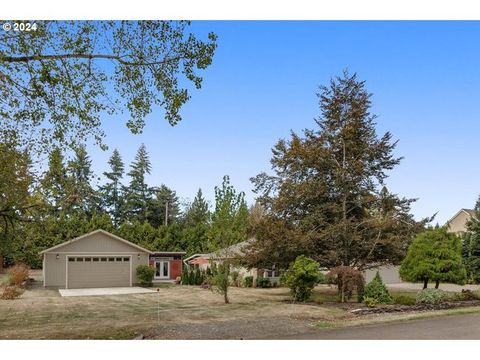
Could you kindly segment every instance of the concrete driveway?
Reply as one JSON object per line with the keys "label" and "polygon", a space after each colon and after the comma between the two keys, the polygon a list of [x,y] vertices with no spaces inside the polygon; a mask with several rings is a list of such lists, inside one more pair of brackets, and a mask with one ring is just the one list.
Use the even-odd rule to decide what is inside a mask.
{"label": "concrete driveway", "polygon": [[75,289],[59,289],[59,292],[62,297],[93,296],[117,295],[128,294],[137,294],[155,292],[155,291],[150,289],[139,287],[117,287],[113,288],[97,288]]}

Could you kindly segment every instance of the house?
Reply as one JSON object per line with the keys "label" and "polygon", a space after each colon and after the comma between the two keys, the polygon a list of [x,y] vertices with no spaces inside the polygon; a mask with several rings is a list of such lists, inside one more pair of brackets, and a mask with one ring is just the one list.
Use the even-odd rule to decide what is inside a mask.
{"label": "house", "polygon": [[[445,224],[448,232],[453,233],[460,236],[468,232],[467,225],[468,221],[474,216],[475,212],[474,210],[462,208],[449,220]],[[364,272],[365,279],[367,283],[371,281],[375,275],[378,270],[383,280],[387,284],[393,284],[402,282],[402,281],[399,275],[399,266],[393,265],[385,265],[375,268],[369,269]]]}
{"label": "house", "polygon": [[182,265],[183,263],[182,258],[185,252],[155,252],[150,254],[149,261],[149,265],[155,269],[154,282],[163,282],[161,281],[171,282],[175,281],[179,277],[181,277],[182,271]]}
{"label": "house", "polygon": [[463,208],[458,211],[446,224],[447,228],[447,231],[459,235],[466,234],[464,233],[468,232],[467,225],[468,221],[475,215],[475,211],[471,209],[467,209]]}
{"label": "house", "polygon": [[155,253],[106,231],[99,229],[50,248],[40,252],[43,256],[43,270],[44,286],[69,289],[76,288],[125,287],[133,286],[139,283],[136,273],[137,265],[150,265],[156,268],[155,278],[160,281],[174,279],[181,274],[181,258],[183,253],[169,252],[161,252]]}
{"label": "house", "polygon": [[[252,242],[256,240],[252,238],[251,239],[244,241],[214,252],[203,254],[195,254],[185,259],[184,262],[187,266],[197,266],[200,270],[205,270],[210,267],[212,263],[220,263],[228,259],[232,260],[243,255],[244,255],[244,249]],[[231,271],[237,271],[241,277],[253,276],[254,282],[259,277],[269,278],[272,284],[277,284],[279,281],[279,274],[274,269],[259,269],[255,268],[251,269],[238,265],[234,265]]]}

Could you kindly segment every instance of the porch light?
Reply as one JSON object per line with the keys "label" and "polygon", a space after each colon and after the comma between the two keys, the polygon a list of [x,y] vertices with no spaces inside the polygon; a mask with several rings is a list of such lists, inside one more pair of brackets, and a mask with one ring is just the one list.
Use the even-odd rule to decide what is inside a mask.
{"label": "porch light", "polygon": [[56,258],[58,261],[59,257],[59,254],[56,254]]}
{"label": "porch light", "polygon": [[137,259],[140,260],[140,254],[137,254]]}

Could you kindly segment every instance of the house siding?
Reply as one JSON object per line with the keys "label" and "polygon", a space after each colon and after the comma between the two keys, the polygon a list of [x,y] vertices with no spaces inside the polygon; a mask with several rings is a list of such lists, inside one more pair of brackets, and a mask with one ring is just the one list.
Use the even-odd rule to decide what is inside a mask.
{"label": "house siding", "polygon": [[[44,286],[48,287],[65,288],[66,286],[67,256],[83,256],[106,255],[131,256],[131,271],[132,285],[138,284],[139,281],[136,275],[136,266],[143,264],[148,264],[149,254],[142,251],[128,244],[115,239],[104,233],[94,233],[84,238],[44,253]],[[96,281],[92,281],[93,286]]]}

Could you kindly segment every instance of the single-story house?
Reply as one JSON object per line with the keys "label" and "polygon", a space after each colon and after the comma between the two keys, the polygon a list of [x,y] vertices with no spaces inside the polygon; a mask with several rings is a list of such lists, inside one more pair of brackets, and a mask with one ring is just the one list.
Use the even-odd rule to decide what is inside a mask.
{"label": "single-story house", "polygon": [[[228,259],[233,259],[243,255],[245,247],[255,240],[252,237],[251,239],[244,241],[214,252],[203,254],[195,254],[185,259],[184,262],[187,266],[197,266],[199,269],[204,270],[211,266],[212,262],[216,263],[220,263]],[[249,269],[242,266],[233,266],[232,271],[237,271],[241,277],[252,276],[255,282],[258,277],[269,278],[272,284],[279,282],[279,275],[275,268],[271,269],[261,269],[255,268]]]}
{"label": "single-story house", "polygon": [[44,286],[69,289],[76,288],[123,287],[129,287],[140,283],[135,273],[138,265],[149,265],[156,268],[155,279],[159,281],[174,279],[182,274],[181,258],[183,253],[161,252],[155,253],[106,231],[99,229],[50,248],[40,252],[43,256],[43,270]]}

